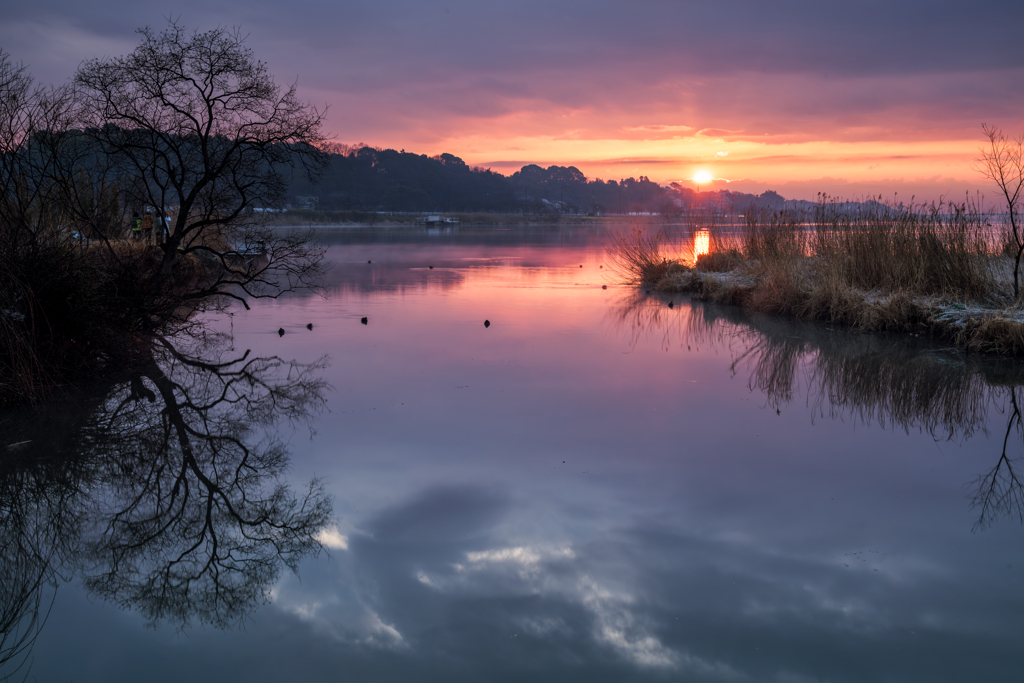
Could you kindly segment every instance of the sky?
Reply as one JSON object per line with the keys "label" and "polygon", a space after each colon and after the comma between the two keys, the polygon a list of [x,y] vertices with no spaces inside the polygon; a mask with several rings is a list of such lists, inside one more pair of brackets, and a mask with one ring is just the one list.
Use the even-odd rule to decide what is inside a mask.
{"label": "sky", "polygon": [[844,197],[957,198],[968,192],[996,193],[974,168],[982,141],[982,122],[997,126],[1012,136],[1024,134],[1024,53],[1019,30],[1024,23],[1024,3],[1000,0],[983,5],[951,0],[860,2],[726,0],[714,3],[658,0],[464,0],[359,2],[315,0],[180,0],[171,8],[120,0],[84,4],[70,0],[42,0],[5,8],[0,20],[0,46],[43,83],[64,83],[85,58],[125,55],[138,43],[137,27],[164,27],[169,16],[190,27],[241,26],[249,46],[283,85],[297,81],[301,97],[318,106],[329,106],[325,130],[332,139],[433,155],[449,151],[471,164],[508,174],[528,163],[574,165],[591,178],[617,179],[644,175],[658,182],[694,186],[698,171],[708,171],[715,180],[700,187],[759,193],[770,188],[789,198],[814,199],[819,191]]}

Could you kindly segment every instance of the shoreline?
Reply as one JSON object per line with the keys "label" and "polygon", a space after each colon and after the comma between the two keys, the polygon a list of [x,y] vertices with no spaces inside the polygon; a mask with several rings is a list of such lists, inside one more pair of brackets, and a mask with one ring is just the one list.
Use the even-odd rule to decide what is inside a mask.
{"label": "shoreline", "polygon": [[828,298],[805,281],[781,298],[775,297],[774,284],[743,267],[724,272],[704,271],[678,263],[669,264],[667,273],[656,280],[641,281],[640,287],[648,291],[689,294],[693,299],[787,318],[841,326],[853,332],[881,332],[924,337],[950,344],[963,351],[1003,356],[1024,357],[1024,308],[1009,302],[1004,305],[957,301],[946,297],[914,295],[904,292],[867,291],[852,288]]}
{"label": "shoreline", "polygon": [[685,225],[681,218],[657,214],[613,215],[592,216],[586,215],[505,214],[480,212],[455,212],[431,214],[457,219],[458,223],[441,223],[433,225],[426,225],[420,221],[426,214],[378,214],[369,212],[290,210],[267,217],[267,226],[275,228],[398,228],[407,229],[430,228],[449,229],[463,227],[503,227],[533,225],[543,226],[566,225],[602,225],[627,223],[649,225]]}

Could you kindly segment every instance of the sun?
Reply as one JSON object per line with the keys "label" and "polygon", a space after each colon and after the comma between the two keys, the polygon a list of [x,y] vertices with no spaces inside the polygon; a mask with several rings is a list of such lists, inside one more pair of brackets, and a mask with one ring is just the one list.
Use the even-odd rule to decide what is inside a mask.
{"label": "sun", "polygon": [[705,170],[700,170],[695,172],[695,173],[692,179],[698,183],[703,184],[710,182],[712,179],[712,175],[709,171]]}

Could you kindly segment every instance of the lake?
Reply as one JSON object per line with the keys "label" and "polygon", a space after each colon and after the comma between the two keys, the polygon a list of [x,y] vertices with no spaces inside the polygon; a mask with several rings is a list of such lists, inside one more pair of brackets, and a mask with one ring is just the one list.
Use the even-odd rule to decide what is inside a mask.
{"label": "lake", "polygon": [[[126,401],[127,383],[74,419],[57,414],[8,454],[17,480],[44,483],[3,488],[7,638],[28,627],[26,603],[39,603],[29,681],[446,681],[509,680],[944,681],[1016,679],[1024,659],[1024,461],[1018,394],[1024,382],[1024,364],[963,355],[918,339],[857,334],[636,290],[611,269],[605,227],[578,226],[487,229],[464,227],[453,231],[324,229],[331,264],[324,295],[292,295],[210,323],[231,338],[207,340],[219,359],[267,359],[232,384],[232,396],[262,391],[257,402],[217,404],[224,377],[209,385],[209,368],[167,361]],[[175,415],[199,429],[197,455],[149,457],[147,449],[191,449],[170,439]],[[316,555],[266,519],[314,521],[325,550]],[[201,530],[219,560],[205,563],[178,529]],[[143,397],[170,377],[176,411]],[[210,492],[185,505],[184,480]],[[293,573],[268,548],[294,551]],[[48,450],[76,456],[55,470]],[[18,603],[12,577],[28,576],[23,593]],[[74,436],[39,445],[48,431]]]}

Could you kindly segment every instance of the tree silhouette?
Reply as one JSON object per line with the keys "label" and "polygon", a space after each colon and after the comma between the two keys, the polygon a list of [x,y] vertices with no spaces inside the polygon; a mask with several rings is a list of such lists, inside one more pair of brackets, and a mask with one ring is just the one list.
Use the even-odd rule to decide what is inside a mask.
{"label": "tree silhouette", "polygon": [[222,627],[237,623],[264,600],[283,569],[296,570],[300,559],[321,550],[318,536],[331,516],[331,502],[317,479],[296,493],[281,481],[290,456],[278,433],[282,422],[300,425],[322,407],[326,385],[321,377],[325,360],[310,364],[289,363],[275,357],[226,356],[222,339],[204,345],[186,337],[188,347],[160,338],[144,361],[78,410],[66,409],[12,419],[0,424],[0,438],[20,446],[0,462],[0,572],[5,591],[0,600],[0,664],[7,662],[14,672],[24,664],[48,612],[48,593],[78,572],[92,594],[143,614],[152,622],[168,622],[182,629],[194,622]]}
{"label": "tree silhouette", "polygon": [[192,254],[219,266],[215,277],[187,295],[197,302],[215,293],[245,302],[245,297],[261,297],[316,284],[322,255],[305,234],[280,234],[264,227],[257,208],[283,206],[288,181],[283,171],[299,165],[312,179],[318,176],[328,158],[318,147],[325,141],[320,130],[324,113],[298,100],[295,84],[283,90],[247,47],[241,31],[222,28],[192,33],[172,20],[163,32],[141,29],[142,42],[127,56],[84,61],[75,76],[78,119],[103,156],[116,162],[111,172],[135,207],[156,211],[158,222],[171,213],[162,243],[161,278],[169,278],[184,255]]}

